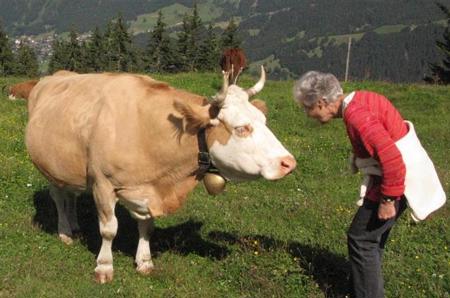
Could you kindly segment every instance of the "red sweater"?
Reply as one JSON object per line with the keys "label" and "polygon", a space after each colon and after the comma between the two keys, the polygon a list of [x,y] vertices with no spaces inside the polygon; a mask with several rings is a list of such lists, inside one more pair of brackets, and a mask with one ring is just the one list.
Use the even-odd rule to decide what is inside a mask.
{"label": "red sweater", "polygon": [[366,194],[367,198],[374,201],[379,201],[382,194],[389,196],[399,197],[403,195],[406,169],[401,154],[394,143],[404,136],[405,136],[408,130],[401,115],[386,97],[373,92],[365,91],[356,91],[352,100],[345,110],[343,118],[353,149],[355,156],[361,158],[366,158],[371,157],[377,160],[381,167],[382,177],[372,176],[372,185],[368,190]]}

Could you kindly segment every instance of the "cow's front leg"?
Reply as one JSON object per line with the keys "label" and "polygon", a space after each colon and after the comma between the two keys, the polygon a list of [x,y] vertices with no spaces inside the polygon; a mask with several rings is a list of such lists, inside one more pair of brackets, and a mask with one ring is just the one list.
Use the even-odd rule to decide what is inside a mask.
{"label": "cow's front leg", "polygon": [[95,269],[95,278],[98,283],[103,283],[112,281],[113,277],[113,267],[112,244],[117,232],[118,224],[115,214],[115,207],[117,200],[112,187],[106,179],[93,185],[93,193],[98,213],[100,234],[102,238],[102,244],[97,260],[97,265]]}
{"label": "cow's front leg", "polygon": [[150,235],[153,229],[153,218],[148,219],[138,220],[139,240],[138,246],[135,259],[136,265],[136,269],[140,274],[147,275],[152,271],[154,267],[151,256],[149,240],[150,239]]}

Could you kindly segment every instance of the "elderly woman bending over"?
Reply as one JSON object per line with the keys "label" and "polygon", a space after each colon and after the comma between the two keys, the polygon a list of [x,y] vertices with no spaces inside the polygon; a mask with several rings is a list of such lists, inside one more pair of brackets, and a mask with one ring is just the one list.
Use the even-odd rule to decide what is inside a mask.
{"label": "elderly woman bending over", "polygon": [[401,154],[394,143],[407,134],[408,128],[401,115],[388,99],[377,93],[366,91],[355,91],[348,94],[344,94],[339,82],[333,74],[310,71],[303,75],[296,83],[294,87],[294,96],[297,102],[302,106],[309,117],[316,119],[322,123],[326,123],[335,118],[343,118],[353,150],[354,156],[361,159],[373,158],[374,162],[379,164],[379,175],[370,175],[370,181],[362,195],[363,200],[353,219],[348,231],[348,249],[351,266],[352,286],[352,293],[354,297],[384,297],[384,288],[381,267],[383,249],[391,229],[406,206],[404,197],[405,167]]}
{"label": "elderly woman bending over", "polygon": [[347,241],[351,268],[353,297],[384,297],[384,288],[381,267],[383,249],[391,229],[406,207],[406,198],[412,211],[411,215],[416,221],[425,219],[429,214],[445,204],[446,196],[431,160],[417,137],[412,123],[404,120],[400,114],[387,98],[371,91],[355,91],[345,95],[335,75],[314,71],[310,71],[302,76],[294,85],[294,98],[302,106],[309,117],[316,119],[324,124],[335,118],[343,118],[353,150],[352,163],[354,170],[358,169],[365,175],[360,193],[359,207],[349,228]]}

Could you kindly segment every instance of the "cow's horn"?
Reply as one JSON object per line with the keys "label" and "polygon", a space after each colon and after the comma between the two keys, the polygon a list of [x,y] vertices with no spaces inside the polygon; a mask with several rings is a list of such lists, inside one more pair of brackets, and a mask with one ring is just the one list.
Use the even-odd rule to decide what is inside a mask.
{"label": "cow's horn", "polygon": [[226,97],[229,84],[229,77],[230,73],[226,71],[222,71],[223,75],[223,84],[222,89],[219,94],[218,93],[215,97],[214,100],[218,106],[222,105]]}
{"label": "cow's horn", "polygon": [[241,67],[236,75],[234,79],[234,84],[236,85],[237,84],[237,80],[243,69],[243,67]]}
{"label": "cow's horn", "polygon": [[263,65],[261,65],[261,75],[259,81],[252,87],[246,90],[246,91],[250,97],[256,94],[262,90],[264,86],[266,80],[266,76],[265,71]]}

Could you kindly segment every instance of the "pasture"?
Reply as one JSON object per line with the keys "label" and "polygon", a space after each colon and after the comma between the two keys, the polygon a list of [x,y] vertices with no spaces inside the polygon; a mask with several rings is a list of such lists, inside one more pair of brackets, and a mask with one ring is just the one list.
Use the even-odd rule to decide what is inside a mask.
{"label": "pasture", "polygon": [[[350,147],[341,119],[324,126],[309,120],[292,100],[292,81],[277,82],[269,81],[257,97],[266,100],[269,108],[268,124],[289,151],[295,155],[298,165],[293,174],[277,182],[260,181],[238,184],[228,183],[225,193],[215,197],[208,196],[201,183],[192,194],[184,206],[174,215],[156,220],[151,246],[156,271],[146,277],[136,274],[133,262],[137,243],[137,226],[124,208],[117,207],[119,230],[113,246],[115,275],[112,283],[100,286],[94,282],[94,267],[101,240],[93,201],[89,195],[83,195],[78,204],[78,215],[81,227],[80,235],[72,246],[66,246],[58,239],[56,209],[48,194],[47,182],[33,166],[28,158],[23,137],[27,118],[26,103],[21,101],[7,101],[5,95],[0,96],[0,297],[345,297],[348,293],[346,230],[355,211],[360,176],[350,174],[347,163]],[[386,297],[450,297],[450,208],[447,204],[425,222],[414,225],[407,210],[392,232],[385,253],[384,269]],[[434,162],[447,195],[450,191],[450,87],[363,82],[344,84],[344,90],[367,89],[386,94],[405,118],[412,121],[421,140]],[[153,76],[174,86],[208,96],[213,95],[221,84],[221,75],[197,73]],[[19,78],[0,78],[0,86],[23,80]],[[250,87],[255,79],[243,76],[240,85]]]}

